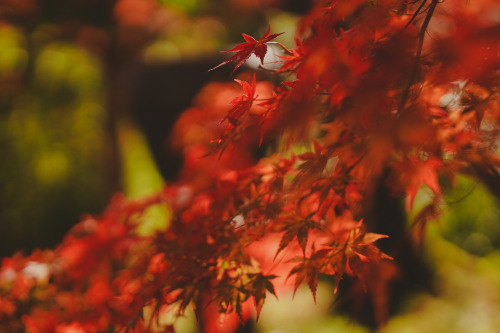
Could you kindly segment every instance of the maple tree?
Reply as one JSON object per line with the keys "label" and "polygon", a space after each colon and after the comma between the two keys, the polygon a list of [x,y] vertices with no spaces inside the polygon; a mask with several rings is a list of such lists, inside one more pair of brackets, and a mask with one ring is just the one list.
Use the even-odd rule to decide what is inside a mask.
{"label": "maple tree", "polygon": [[[395,247],[381,251],[377,245],[388,237],[377,230],[377,196],[382,186],[396,202],[405,197],[405,210],[412,211],[417,193],[427,187],[432,198],[414,218],[416,242],[420,241],[427,222],[438,217],[443,196],[454,186],[458,173],[479,178],[499,197],[499,158],[496,152],[499,132],[500,20],[488,11],[495,1],[461,1],[341,0],[320,2],[298,23],[295,49],[288,50],[282,45],[281,68],[274,73],[282,82],[276,86],[251,76],[235,80],[237,84],[212,83],[206,87],[178,122],[174,131],[175,145],[184,152],[185,162],[179,180],[153,196],[131,201],[118,194],[101,217],[88,217],[74,227],[57,248],[3,259],[0,274],[0,329],[32,332],[171,331],[173,326],[160,324],[163,313],[173,312],[180,316],[191,305],[206,331],[232,330],[239,319],[247,318],[253,305],[258,315],[268,295],[306,283],[315,297],[319,275],[332,276],[337,289],[350,276],[359,289],[370,296],[375,306],[375,320],[380,325],[386,320],[390,285],[401,276]],[[245,42],[225,52],[236,53],[216,68],[236,60],[235,72],[254,53],[263,64],[270,42],[281,34],[270,34],[271,26],[260,40],[243,34]],[[172,214],[167,229],[142,236],[135,231],[145,210],[155,205],[166,205]],[[255,161],[251,151],[267,139],[280,142],[275,153]],[[218,314],[225,314],[225,326],[219,326]]]}

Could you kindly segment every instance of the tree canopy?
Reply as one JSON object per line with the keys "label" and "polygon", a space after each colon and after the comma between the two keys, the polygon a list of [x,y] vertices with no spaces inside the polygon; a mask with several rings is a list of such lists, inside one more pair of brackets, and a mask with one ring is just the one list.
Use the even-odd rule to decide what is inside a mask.
{"label": "tree canopy", "polygon": [[[234,53],[213,70],[236,63],[232,74],[238,77],[233,83],[214,82],[206,85],[173,128],[172,144],[183,153],[184,161],[179,178],[154,195],[132,200],[117,193],[103,214],[82,219],[55,249],[4,258],[0,271],[0,330],[37,332],[172,331],[173,327],[160,325],[158,319],[167,312],[180,316],[191,305],[207,333],[220,330],[219,320],[232,327],[249,316],[254,306],[258,317],[267,296],[306,284],[315,298],[319,276],[328,276],[339,291],[348,287],[356,294],[367,295],[373,304],[375,324],[380,325],[387,320],[393,284],[409,274],[400,259],[408,253],[417,253],[428,222],[439,218],[447,194],[457,186],[459,175],[466,175],[484,183],[496,197],[500,197],[500,183],[498,147],[500,112],[500,9],[494,0],[471,1],[330,0],[317,2],[299,22],[295,36],[296,47],[290,49],[274,40],[283,31],[274,32],[272,25],[261,38],[243,34],[244,42],[224,52]],[[155,205],[169,208],[168,226],[146,233],[137,231],[146,211]],[[240,70],[252,53],[268,75],[263,76]],[[264,56],[276,52],[278,69],[269,69]],[[256,158],[255,150],[264,145],[273,152]],[[416,207],[416,196],[424,190],[429,199]],[[407,215],[411,212],[412,218],[407,228]]]}

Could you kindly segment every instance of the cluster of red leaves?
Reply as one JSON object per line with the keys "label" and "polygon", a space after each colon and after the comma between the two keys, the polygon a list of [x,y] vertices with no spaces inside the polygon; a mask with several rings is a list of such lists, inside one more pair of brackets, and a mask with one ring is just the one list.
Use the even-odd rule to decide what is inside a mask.
{"label": "cluster of red leaves", "polygon": [[236,53],[225,61],[217,66],[211,69],[212,70],[217,68],[232,61],[237,61],[233,74],[238,68],[242,66],[251,55],[254,54],[260,59],[262,64],[264,63],[264,58],[267,52],[268,48],[267,43],[273,40],[284,32],[276,34],[270,34],[271,27],[269,23],[269,27],[267,31],[261,39],[257,41],[252,37],[246,34],[242,34],[246,42],[238,45],[231,49],[227,51],[223,51],[223,53]]}
{"label": "cluster of red leaves", "polygon": [[[456,173],[484,175],[496,172],[500,161],[495,153],[500,117],[500,96],[497,89],[500,77],[500,22],[481,18],[487,11],[476,4],[472,11],[464,1],[385,1],[339,0],[321,2],[301,21],[296,49],[286,51],[279,73],[285,82],[275,88],[266,82],[237,80],[244,95],[234,95],[234,86],[211,85],[179,122],[176,135],[187,159],[181,179],[156,196],[139,201],[115,200],[102,218],[82,221],[55,251],[37,252],[28,257],[16,256],[4,260],[0,272],[0,328],[11,331],[48,332],[98,332],[110,329],[140,332],[173,330],[170,325],[162,325],[162,314],[174,311],[180,316],[190,304],[208,331],[224,330],[207,316],[214,311],[223,314],[236,313],[241,319],[249,315],[249,302],[254,301],[258,316],[266,297],[293,281],[295,291],[304,281],[315,296],[319,274],[331,275],[338,284],[346,274],[356,278],[363,290],[371,294],[383,321],[389,281],[398,275],[389,258],[373,244],[385,236],[369,232],[362,221],[375,186],[384,173],[394,195],[406,196],[406,208],[411,211],[415,197],[424,183],[436,199],[417,216],[420,227],[435,215],[437,201],[453,183]],[[168,228],[150,237],[139,237],[133,230],[142,212],[153,204],[168,204],[172,217]],[[263,59],[267,43],[279,35],[268,32],[259,41],[244,35],[246,42],[229,51],[237,53],[227,61],[236,60],[238,69],[252,53]],[[266,136],[282,135],[284,150],[254,163],[248,151]],[[289,153],[291,144],[300,146],[302,153]],[[434,39],[426,38],[426,30],[435,32]],[[235,323],[228,318],[227,331]]]}

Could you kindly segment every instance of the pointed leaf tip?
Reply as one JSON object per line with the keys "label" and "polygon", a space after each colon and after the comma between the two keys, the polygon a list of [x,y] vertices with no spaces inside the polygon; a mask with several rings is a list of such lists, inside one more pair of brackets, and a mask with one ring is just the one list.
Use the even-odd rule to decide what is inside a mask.
{"label": "pointed leaf tip", "polygon": [[365,244],[370,244],[380,239],[384,238],[388,238],[388,236],[386,235],[374,233],[367,233],[363,236],[362,243]]}
{"label": "pointed leaf tip", "polygon": [[236,53],[225,61],[217,66],[209,70],[210,71],[219,67],[232,61],[236,61],[237,63],[231,75],[233,75],[235,71],[245,63],[252,54],[255,54],[260,60],[263,65],[265,55],[266,55],[268,48],[266,44],[274,39],[284,33],[273,34],[269,35],[271,27],[269,23],[269,28],[263,37],[258,41],[251,36],[246,34],[242,34],[245,41],[244,43],[239,44],[231,49],[226,51],[222,51],[222,53]]}

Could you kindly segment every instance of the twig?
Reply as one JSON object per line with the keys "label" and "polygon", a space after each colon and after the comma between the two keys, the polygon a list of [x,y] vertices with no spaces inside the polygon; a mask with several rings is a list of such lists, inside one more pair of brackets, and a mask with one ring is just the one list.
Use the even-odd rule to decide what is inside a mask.
{"label": "twig", "polygon": [[359,159],[346,169],[345,173],[348,174],[361,162],[366,155],[366,152],[364,152],[359,158]]}
{"label": "twig", "polygon": [[402,31],[406,30],[406,29],[416,18],[420,13],[420,12],[425,4],[426,4],[427,0],[423,0],[419,7],[418,8],[415,12],[410,20],[405,26],[402,30]]}
{"label": "twig", "polygon": [[427,13],[424,21],[418,35],[419,43],[417,49],[416,57],[408,83],[403,92],[400,104],[397,111],[396,116],[399,116],[403,110],[405,105],[408,98],[409,92],[411,87],[414,82],[418,69],[422,51],[425,34],[427,28],[434,12],[435,8],[439,1],[440,0],[432,0],[431,4],[429,5]]}

